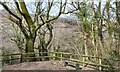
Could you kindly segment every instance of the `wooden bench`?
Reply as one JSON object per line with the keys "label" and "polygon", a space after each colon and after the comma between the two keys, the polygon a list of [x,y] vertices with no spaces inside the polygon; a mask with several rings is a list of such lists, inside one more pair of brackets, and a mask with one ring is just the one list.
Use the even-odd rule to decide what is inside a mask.
{"label": "wooden bench", "polygon": [[77,70],[81,70],[82,68],[78,66],[81,66],[77,63],[74,63],[65,61],[64,64],[65,67],[68,66],[75,68]]}

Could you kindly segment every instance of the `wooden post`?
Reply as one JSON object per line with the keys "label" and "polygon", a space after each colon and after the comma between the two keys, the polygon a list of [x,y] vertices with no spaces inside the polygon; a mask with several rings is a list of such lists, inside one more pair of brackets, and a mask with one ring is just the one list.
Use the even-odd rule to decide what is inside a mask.
{"label": "wooden post", "polygon": [[20,64],[21,63],[23,62],[23,57],[21,52]]}
{"label": "wooden post", "polygon": [[52,59],[52,52],[49,52],[50,58],[51,61]]}
{"label": "wooden post", "polygon": [[56,56],[54,51],[53,54],[53,60],[55,60],[55,56]]}
{"label": "wooden post", "polygon": [[63,56],[61,52],[60,57],[61,62],[62,60],[62,58]]}
{"label": "wooden post", "polygon": [[2,56],[2,67],[4,67],[4,62],[5,64],[4,60],[4,56]]}
{"label": "wooden post", "polygon": [[70,62],[72,58],[72,54],[70,54]]}
{"label": "wooden post", "polygon": [[99,58],[99,63],[100,67],[99,65],[99,70],[102,70],[101,66],[102,62],[101,58]]}
{"label": "wooden post", "polygon": [[10,56],[10,63],[12,66],[12,53]]}
{"label": "wooden post", "polygon": [[85,59],[85,58],[86,57],[82,56],[83,60],[83,68],[85,64],[84,65]]}

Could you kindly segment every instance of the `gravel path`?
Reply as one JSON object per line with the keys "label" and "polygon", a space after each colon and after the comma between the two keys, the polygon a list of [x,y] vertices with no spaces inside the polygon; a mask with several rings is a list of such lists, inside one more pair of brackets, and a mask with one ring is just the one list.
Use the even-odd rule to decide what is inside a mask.
{"label": "gravel path", "polygon": [[43,61],[41,62],[29,62],[18,64],[5,66],[3,69],[4,70],[76,70],[74,68],[70,67],[66,67],[64,66],[64,62],[62,61]]}
{"label": "gravel path", "polygon": [[[18,64],[12,65],[10,65],[3,67],[2,71],[3,70],[75,70],[75,68],[68,66],[65,67],[64,65],[64,61],[56,61],[50,60],[52,61],[48,61],[34,62],[29,62]],[[82,68],[82,70],[93,70],[90,68]]]}

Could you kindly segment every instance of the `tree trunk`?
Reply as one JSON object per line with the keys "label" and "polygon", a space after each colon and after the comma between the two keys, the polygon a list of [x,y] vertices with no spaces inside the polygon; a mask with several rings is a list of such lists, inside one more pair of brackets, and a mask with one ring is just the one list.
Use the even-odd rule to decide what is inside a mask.
{"label": "tree trunk", "polygon": [[28,61],[36,61],[36,58],[33,58],[34,57],[35,57],[34,47],[34,43],[33,43],[32,39],[26,39],[26,49],[25,50],[27,54],[28,52],[27,57],[32,57],[32,58],[29,58]]}
{"label": "tree trunk", "polygon": [[118,49],[117,47],[119,55],[120,55],[120,15],[119,17],[120,13],[120,1],[116,0],[116,17],[118,24],[118,40],[119,38],[118,45]]}
{"label": "tree trunk", "polygon": [[[88,52],[87,45],[87,35],[85,33],[84,40],[85,44],[84,45],[85,51],[84,51],[86,56],[88,56]],[[88,57],[86,57],[85,59],[87,62],[88,58]]]}

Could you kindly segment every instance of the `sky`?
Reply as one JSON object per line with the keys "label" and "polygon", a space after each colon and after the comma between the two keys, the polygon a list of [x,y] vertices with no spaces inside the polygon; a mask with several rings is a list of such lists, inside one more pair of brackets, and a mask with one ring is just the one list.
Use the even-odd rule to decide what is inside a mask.
{"label": "sky", "polygon": [[[50,13],[52,15],[50,16],[57,15],[58,14],[57,10],[58,12],[58,7],[53,7]],[[26,3],[30,2],[34,2],[39,0],[24,0]],[[102,2],[102,6],[104,6],[106,2],[106,0],[101,0]],[[1,1],[14,2],[11,0],[0,0]],[[99,1],[98,0],[94,0],[95,4],[98,4]],[[63,14],[62,17],[66,17],[65,16],[67,17],[68,16],[69,18],[70,14],[64,16]],[[4,9],[3,8],[0,4],[0,10]],[[31,10],[35,11],[32,9],[29,10],[31,14],[32,13],[34,12],[30,11]],[[78,0],[69,0],[69,2],[71,1],[75,1],[74,2]],[[116,0],[111,0],[111,4],[112,3]],[[43,0],[47,2],[49,0]],[[27,5],[31,7],[33,6],[31,5]],[[61,1],[59,0],[53,0],[56,1]],[[78,1],[82,1],[84,0],[80,0]],[[92,0],[88,0],[90,1]],[[64,1],[65,0],[63,0],[63,1]]]}

